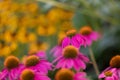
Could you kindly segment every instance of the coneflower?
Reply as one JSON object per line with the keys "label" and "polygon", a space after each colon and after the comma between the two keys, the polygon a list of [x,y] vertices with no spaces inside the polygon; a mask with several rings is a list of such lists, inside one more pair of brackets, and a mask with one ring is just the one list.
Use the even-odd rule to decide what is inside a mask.
{"label": "coneflower", "polygon": [[22,64],[20,64],[20,62],[18,58],[14,56],[10,56],[6,58],[4,62],[4,65],[5,67],[2,71],[0,75],[0,80],[4,80],[8,79],[11,80],[15,80],[19,79],[20,72],[24,69],[22,68],[24,68]]}
{"label": "coneflower", "polygon": [[79,35],[75,29],[73,29],[66,32],[66,34],[67,36],[63,39],[62,44],[62,46],[63,48],[69,45],[72,45],[78,48],[80,48],[80,46],[83,46],[81,45],[86,46],[86,42],[84,36],[83,37],[80,33]]}
{"label": "coneflower", "polygon": [[80,30],[80,34],[83,35],[86,40],[86,44],[87,46],[91,46],[92,42],[98,40],[100,36],[98,32],[93,31],[91,27],[89,26],[83,26]]}
{"label": "coneflower", "polygon": [[24,64],[26,69],[27,68],[33,70],[37,72],[38,72],[42,73],[47,74],[49,70],[52,70],[52,64],[46,60],[45,59],[41,59],[37,56],[36,55],[32,55],[30,56],[29,56],[26,58]]}
{"label": "coneflower", "polygon": [[68,46],[67,46],[63,49],[62,54],[62,55],[57,58],[53,61],[53,63],[57,63],[56,66],[57,70],[59,68],[69,68],[69,69],[73,68],[78,71],[81,69],[85,69],[86,68],[86,64],[85,63],[89,62],[89,60],[86,56],[79,52],[79,49],[71,45],[70,45]]}
{"label": "coneflower", "polygon": [[102,72],[99,76],[99,78],[103,78],[105,80],[119,80],[120,78],[120,55],[117,55],[113,57],[110,61],[110,67],[109,67]]}

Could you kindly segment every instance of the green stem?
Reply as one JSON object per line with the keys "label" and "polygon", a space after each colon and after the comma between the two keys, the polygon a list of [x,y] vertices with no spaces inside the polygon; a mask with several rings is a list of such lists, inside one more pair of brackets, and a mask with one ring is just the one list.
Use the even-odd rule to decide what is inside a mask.
{"label": "green stem", "polygon": [[[100,74],[98,67],[98,66],[95,59],[93,52],[90,46],[89,48],[89,52],[91,60],[93,64],[93,66],[98,77],[99,76],[99,72]],[[102,79],[97,79],[100,80]]]}

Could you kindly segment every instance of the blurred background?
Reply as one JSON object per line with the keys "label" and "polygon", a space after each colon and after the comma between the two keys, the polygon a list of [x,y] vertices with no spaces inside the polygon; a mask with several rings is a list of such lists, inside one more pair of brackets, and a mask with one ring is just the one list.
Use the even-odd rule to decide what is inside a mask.
{"label": "blurred background", "polygon": [[[29,53],[30,54],[34,53],[39,50],[43,50],[47,52],[49,62],[50,60],[51,62],[53,58],[50,56],[49,52],[51,48],[57,44],[59,37],[63,36],[67,30],[74,28],[78,30],[82,27],[87,25],[90,26],[101,34],[101,39],[93,44],[92,47],[97,63],[101,72],[104,69],[109,66],[109,60],[110,60],[112,56],[120,54],[120,1],[118,0],[0,0],[0,70],[3,69],[3,62],[6,57],[10,55],[14,55],[18,57],[22,60],[23,57]],[[89,80],[98,80],[95,78],[97,78],[92,65],[88,63],[87,71],[86,69],[89,78],[91,79]],[[88,48],[82,48],[80,51],[84,53],[89,56],[88,53]]]}

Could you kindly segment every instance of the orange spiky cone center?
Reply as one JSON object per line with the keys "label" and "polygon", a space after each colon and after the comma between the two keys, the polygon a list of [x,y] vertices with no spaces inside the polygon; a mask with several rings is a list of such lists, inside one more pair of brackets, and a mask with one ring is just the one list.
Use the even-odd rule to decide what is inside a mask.
{"label": "orange spiky cone center", "polygon": [[63,56],[66,58],[76,58],[78,54],[79,53],[77,48],[71,45],[68,46],[63,49]]}
{"label": "orange spiky cone center", "polygon": [[72,70],[66,69],[62,69],[58,71],[55,77],[55,80],[73,80],[74,76],[74,72],[70,71]]}

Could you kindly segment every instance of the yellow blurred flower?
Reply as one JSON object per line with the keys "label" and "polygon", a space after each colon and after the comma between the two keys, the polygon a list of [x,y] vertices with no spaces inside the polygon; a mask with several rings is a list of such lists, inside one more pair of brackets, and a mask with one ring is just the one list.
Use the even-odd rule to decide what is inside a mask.
{"label": "yellow blurred flower", "polygon": [[10,10],[11,12],[15,12],[19,10],[20,10],[20,6],[21,8],[20,3],[12,2],[10,6]]}
{"label": "yellow blurred flower", "polygon": [[22,9],[21,7],[22,12],[30,13],[34,14],[38,12],[39,8],[37,3],[35,2],[29,2],[21,5]]}
{"label": "yellow blurred flower", "polygon": [[25,28],[21,28],[18,32],[18,41],[22,43],[26,43],[27,41],[27,37],[26,39],[27,35]]}
{"label": "yellow blurred flower", "polygon": [[4,11],[0,13],[1,23],[4,25],[2,26],[6,26],[7,20],[8,22],[9,17],[11,14],[11,12],[9,11]]}
{"label": "yellow blurred flower", "polygon": [[12,42],[11,44],[10,42],[10,47],[11,51],[13,51],[17,49],[18,47],[17,43],[16,42]]}
{"label": "yellow blurred flower", "polygon": [[24,29],[20,29],[22,30],[19,30],[18,34],[18,38],[19,42],[23,43],[34,42],[38,39],[37,38],[35,34],[31,32],[31,33],[26,32],[26,30]]}
{"label": "yellow blurred flower", "polygon": [[74,14],[73,12],[65,10],[64,9],[61,13],[60,17],[62,18],[60,19],[67,20],[71,20]]}
{"label": "yellow blurred flower", "polygon": [[27,6],[27,10],[32,13],[36,13],[38,10],[38,4],[34,2],[32,3],[28,3]]}
{"label": "yellow blurred flower", "polygon": [[38,35],[45,36],[50,36],[56,33],[56,27],[51,25],[46,25],[48,26],[39,26],[37,29],[37,31]]}
{"label": "yellow blurred flower", "polygon": [[10,28],[8,29],[12,31],[16,31],[16,30],[18,26],[18,17],[15,15],[13,15],[9,17],[6,23],[6,25]]}
{"label": "yellow blurred flower", "polygon": [[53,8],[47,13],[47,17],[49,21],[53,23],[57,23],[58,21],[65,20],[71,20],[73,16],[73,12],[65,10],[58,8]]}
{"label": "yellow blurred flower", "polygon": [[40,26],[42,24],[43,25],[47,24],[48,21],[47,20],[46,16],[44,14],[40,14],[39,16],[38,14],[37,22]]}
{"label": "yellow blurred flower", "polygon": [[26,16],[22,16],[20,19],[19,26],[22,27],[33,27],[37,26],[37,22],[36,18],[33,18],[33,17],[29,15],[24,15]]}
{"label": "yellow blurred flower", "polygon": [[8,43],[10,42],[17,41],[17,33],[13,33],[9,31],[5,31],[7,32],[4,32],[3,36],[3,40]]}
{"label": "yellow blurred flower", "polygon": [[54,8],[52,9],[47,13],[47,17],[50,22],[55,23],[59,21],[60,21],[60,16],[62,12],[62,10],[58,8]]}
{"label": "yellow blurred flower", "polygon": [[2,56],[6,57],[10,55],[11,51],[9,46],[4,46],[4,47],[0,49],[0,54],[1,52],[0,56]]}
{"label": "yellow blurred flower", "polygon": [[36,35],[33,33],[29,33],[28,40],[30,42],[35,42],[37,39]]}
{"label": "yellow blurred flower", "polygon": [[58,34],[58,40],[60,37],[60,39],[65,37],[66,35],[66,33],[62,31],[61,30]]}
{"label": "yellow blurred flower", "polygon": [[32,53],[36,52],[40,50],[44,50],[44,51],[48,49],[49,45],[46,43],[38,41],[38,42],[31,43],[29,46],[29,51],[33,52]]}
{"label": "yellow blurred flower", "polygon": [[11,2],[10,0],[3,0],[5,1],[0,1],[0,11],[3,11],[10,10]]}
{"label": "yellow blurred flower", "polygon": [[73,28],[73,25],[71,21],[64,21],[62,24],[61,22],[60,31],[68,31],[68,30]]}

